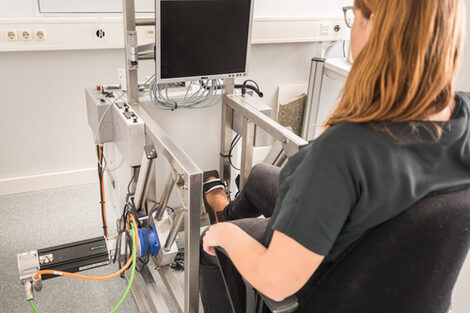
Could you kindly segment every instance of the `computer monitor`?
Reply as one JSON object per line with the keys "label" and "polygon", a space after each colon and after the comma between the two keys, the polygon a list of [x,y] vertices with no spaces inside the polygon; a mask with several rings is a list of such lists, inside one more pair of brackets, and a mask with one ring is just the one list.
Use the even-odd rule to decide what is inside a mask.
{"label": "computer monitor", "polygon": [[251,34],[253,10],[253,0],[156,0],[156,83],[163,83],[178,82],[194,80],[217,79],[243,76],[247,76],[248,59],[251,42]]}

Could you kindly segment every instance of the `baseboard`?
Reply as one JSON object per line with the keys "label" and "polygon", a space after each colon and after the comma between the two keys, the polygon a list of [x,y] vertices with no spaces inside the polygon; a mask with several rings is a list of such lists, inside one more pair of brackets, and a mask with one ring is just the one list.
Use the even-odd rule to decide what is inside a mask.
{"label": "baseboard", "polygon": [[45,174],[10,178],[6,179],[0,179],[0,196],[5,195],[42,190],[83,184],[94,183],[98,181],[98,177],[96,168],[87,168],[89,169],[84,169],[69,171],[51,173]]}

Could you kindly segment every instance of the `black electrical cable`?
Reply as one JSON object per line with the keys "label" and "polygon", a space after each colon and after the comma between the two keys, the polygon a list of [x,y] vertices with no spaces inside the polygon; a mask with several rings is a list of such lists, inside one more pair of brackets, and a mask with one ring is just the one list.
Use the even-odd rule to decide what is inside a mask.
{"label": "black electrical cable", "polygon": [[129,182],[128,187],[127,185],[128,194],[133,194],[130,190],[131,185],[134,180],[136,176],[137,170],[136,168],[133,168],[133,175],[130,181]]}
{"label": "black electrical cable", "polygon": [[234,138],[231,143],[229,152],[228,156],[230,165],[236,170],[240,171],[240,169],[234,166],[232,162],[232,152],[236,145],[237,145],[241,138],[241,136],[237,134]]}
{"label": "black electrical cable", "polygon": [[[245,93],[246,95],[246,89],[250,89],[256,92],[261,99],[264,95],[260,90],[259,86],[254,80],[248,79],[249,80],[245,80],[242,85],[236,85],[235,88],[241,88],[243,96]],[[248,85],[248,82],[250,82],[254,83],[256,87],[251,86],[253,85]],[[236,87],[239,86],[241,87]]]}
{"label": "black electrical cable", "polygon": [[[129,192],[126,197],[126,204],[124,207],[119,223],[119,228],[116,242],[115,253],[113,259],[113,263],[118,262],[119,268],[128,261],[128,259],[132,253],[131,237],[126,229],[126,222],[131,214],[137,217],[137,212],[131,197],[130,186],[136,175],[136,170],[134,173],[128,185],[128,190]],[[139,272],[150,260],[149,242],[148,238],[151,227],[151,218],[155,211],[159,208],[159,203],[155,202],[157,201],[149,200],[155,204],[153,206],[149,211],[147,203],[144,206],[147,217],[145,225],[146,233],[146,252],[144,257],[138,257],[137,261],[139,261],[140,269],[136,268]],[[184,255],[175,261],[179,265],[175,265],[175,269],[182,270],[184,269]],[[143,228],[143,222],[138,218],[136,227]],[[121,255],[122,240],[124,240],[124,245],[125,249],[122,258]],[[166,207],[170,209],[174,211],[171,207]],[[235,137],[232,145],[235,143]],[[122,273],[120,277],[124,277]]]}
{"label": "black electrical cable", "polygon": [[148,264],[150,259],[150,253],[149,249],[150,249],[149,241],[148,236],[149,238],[149,233],[151,225],[150,220],[151,222],[151,217],[154,211],[157,209],[158,205],[159,204],[155,204],[153,208],[150,210],[148,210],[147,214],[146,231],[146,243],[145,255],[143,258],[139,258],[140,262],[144,265]]}
{"label": "black electrical cable", "polygon": [[[257,94],[260,98],[264,97],[264,95],[261,91],[258,84],[253,80],[250,79],[245,81],[241,84],[236,84],[235,83],[234,88],[243,90],[242,91],[242,95],[246,94],[246,90],[248,89],[252,90],[257,93]],[[209,90],[211,87],[206,84],[202,81],[199,82],[204,89]],[[222,85],[214,87],[217,89],[223,89],[223,85]],[[248,82],[251,82],[255,84],[255,86],[248,84]]]}
{"label": "black electrical cable", "polygon": [[107,237],[107,227],[104,212],[104,204],[103,183],[103,174],[104,172],[102,167],[101,166],[103,158],[104,152],[104,147],[97,145],[98,166],[98,173],[100,188],[100,199],[101,209],[102,225],[104,233],[104,236]]}

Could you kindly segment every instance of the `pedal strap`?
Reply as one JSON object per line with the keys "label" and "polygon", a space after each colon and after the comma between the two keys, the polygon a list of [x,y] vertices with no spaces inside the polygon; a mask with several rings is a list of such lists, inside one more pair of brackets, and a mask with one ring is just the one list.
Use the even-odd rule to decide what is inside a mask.
{"label": "pedal strap", "polygon": [[225,189],[226,187],[225,183],[219,178],[217,178],[203,183],[203,192],[206,193],[210,192],[216,189]]}

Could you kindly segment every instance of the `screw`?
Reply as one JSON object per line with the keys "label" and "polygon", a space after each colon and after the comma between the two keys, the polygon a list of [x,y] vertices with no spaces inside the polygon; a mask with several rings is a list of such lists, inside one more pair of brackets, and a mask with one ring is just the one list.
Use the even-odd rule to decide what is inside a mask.
{"label": "screw", "polygon": [[334,30],[335,32],[339,32],[341,29],[340,25],[335,25]]}

